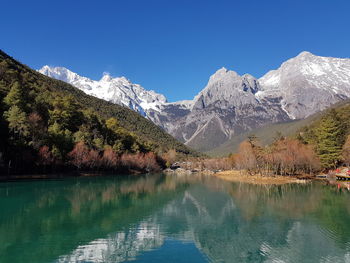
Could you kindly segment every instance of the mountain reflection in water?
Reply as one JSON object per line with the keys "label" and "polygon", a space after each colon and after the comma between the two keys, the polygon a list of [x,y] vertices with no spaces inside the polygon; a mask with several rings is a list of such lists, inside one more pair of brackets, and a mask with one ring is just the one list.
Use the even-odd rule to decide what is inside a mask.
{"label": "mountain reflection in water", "polygon": [[61,181],[50,181],[7,183],[0,184],[0,262],[122,262],[133,260],[140,262],[266,262],[272,261],[285,262],[350,262],[350,197],[348,193],[316,182],[304,185],[294,184],[278,186],[254,185],[226,182],[210,176],[182,176],[146,175],[137,177],[97,177],[65,179]]}

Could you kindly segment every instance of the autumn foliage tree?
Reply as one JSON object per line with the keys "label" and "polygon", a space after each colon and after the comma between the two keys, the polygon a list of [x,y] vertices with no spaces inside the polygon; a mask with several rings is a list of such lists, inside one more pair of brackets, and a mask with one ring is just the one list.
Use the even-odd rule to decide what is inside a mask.
{"label": "autumn foliage tree", "polygon": [[251,174],[253,173],[268,174],[293,175],[299,173],[310,173],[319,169],[320,167],[320,163],[316,154],[311,145],[306,145],[295,139],[285,138],[282,137],[269,146],[264,148],[260,147],[255,149],[252,143],[248,141],[245,141],[240,144],[238,153],[235,157],[236,168],[246,170]]}
{"label": "autumn foliage tree", "polygon": [[312,146],[303,144],[299,141],[295,139],[285,138],[281,138],[266,149],[264,157],[265,167],[267,171],[271,171],[274,173],[284,175],[292,175],[298,173],[310,173],[315,170],[319,169],[320,164],[318,159],[312,147]]}
{"label": "autumn foliage tree", "polygon": [[44,145],[39,150],[38,156],[39,156],[38,164],[40,165],[47,166],[51,165],[54,161],[54,158],[48,146]]}
{"label": "autumn foliage tree", "polygon": [[235,159],[237,168],[242,169],[246,169],[249,173],[253,173],[260,172],[263,162],[263,153],[262,148],[258,140],[255,136],[250,136],[248,139],[240,144],[239,147],[238,153]]}
{"label": "autumn foliage tree", "polygon": [[162,157],[166,162],[167,167],[168,167],[173,164],[176,160],[177,156],[177,154],[176,150],[172,149],[169,150],[165,153],[162,155]]}
{"label": "autumn foliage tree", "polygon": [[135,154],[122,154],[120,158],[122,167],[127,170],[135,170],[148,172],[159,171],[161,167],[160,166],[157,161],[157,157],[154,153],[150,152],[145,154],[141,153]]}
{"label": "autumn foliage tree", "polygon": [[82,142],[77,142],[72,151],[68,155],[70,159],[71,164],[75,166],[79,170],[85,169],[86,170],[106,170],[123,171],[127,172],[131,171],[148,172],[159,171],[161,167],[157,158],[158,158],[155,154],[151,152],[145,153],[126,153],[119,156],[111,147],[106,147],[104,151],[100,153],[96,150],[90,149]]}
{"label": "autumn foliage tree", "polygon": [[117,167],[119,159],[117,154],[115,153],[111,147],[106,147],[106,148],[103,153],[103,155],[101,161],[102,165],[108,169],[113,169],[113,168]]}
{"label": "autumn foliage tree", "polygon": [[79,169],[80,169],[85,165],[87,164],[89,155],[89,150],[83,142],[79,142],[77,143],[76,143],[73,149],[68,155],[71,159],[71,163]]}

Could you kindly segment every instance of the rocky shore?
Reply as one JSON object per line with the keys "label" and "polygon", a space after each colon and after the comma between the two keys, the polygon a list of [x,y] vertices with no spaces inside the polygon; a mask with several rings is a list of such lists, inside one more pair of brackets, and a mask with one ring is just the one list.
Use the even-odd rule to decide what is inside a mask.
{"label": "rocky shore", "polygon": [[166,174],[183,175],[199,174],[214,175],[215,173],[215,171],[204,169],[206,170],[202,170],[194,169],[192,170],[186,169],[179,167],[174,169],[168,168],[162,171]]}

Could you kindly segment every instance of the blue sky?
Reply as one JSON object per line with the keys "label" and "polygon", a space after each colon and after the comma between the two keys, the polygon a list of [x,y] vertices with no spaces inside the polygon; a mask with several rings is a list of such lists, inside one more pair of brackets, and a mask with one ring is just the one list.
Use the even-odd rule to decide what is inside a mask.
{"label": "blue sky", "polygon": [[166,95],[169,101],[190,99],[205,86],[210,75],[223,66],[236,71],[240,74],[249,73],[257,77],[261,76],[271,69],[277,68],[282,62],[306,50],[318,55],[340,57],[350,57],[350,1],[334,0],[246,0],[236,1],[212,0],[171,0],[77,1],[25,1],[1,0],[0,31],[0,48],[15,58],[34,68],[39,68],[46,64],[66,67],[79,74],[94,79],[100,79],[103,72],[109,72],[114,76],[125,76],[133,82]]}

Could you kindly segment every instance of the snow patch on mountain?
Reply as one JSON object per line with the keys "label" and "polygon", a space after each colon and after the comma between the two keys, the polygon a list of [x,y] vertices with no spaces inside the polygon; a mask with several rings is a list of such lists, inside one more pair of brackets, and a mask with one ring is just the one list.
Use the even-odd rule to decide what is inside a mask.
{"label": "snow patch on mountain", "polygon": [[331,105],[339,101],[350,97],[350,59],[342,58],[323,57],[317,56],[309,52],[304,51],[297,56],[284,62],[278,69],[270,71],[258,80],[261,87],[261,92],[257,93],[259,98],[280,98],[280,103],[283,110],[293,119],[299,119],[304,118],[318,111],[324,110]]}
{"label": "snow patch on mountain", "polygon": [[157,93],[152,90],[147,90],[138,84],[133,83],[125,77],[119,77],[113,78],[109,73],[104,73],[100,80],[93,80],[79,75],[63,67],[51,67],[46,65],[41,68],[39,72],[50,77],[64,81],[78,88],[87,94],[121,105],[123,105],[132,109],[147,117],[149,111],[160,111],[162,105],[166,103],[167,101],[164,95]]}

